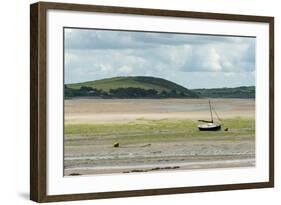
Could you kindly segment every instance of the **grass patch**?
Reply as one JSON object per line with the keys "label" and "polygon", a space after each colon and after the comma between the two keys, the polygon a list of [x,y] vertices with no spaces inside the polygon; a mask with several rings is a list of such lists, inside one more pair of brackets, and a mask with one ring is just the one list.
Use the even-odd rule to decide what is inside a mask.
{"label": "grass patch", "polygon": [[[254,137],[255,131],[255,123],[254,119],[236,118],[224,120],[222,124],[222,130],[214,132],[210,131],[204,132],[198,130],[197,126],[198,122],[194,120],[138,120],[133,122],[121,124],[120,123],[96,124],[65,124],[65,131],[66,139],[70,139],[75,136],[75,137],[79,136],[80,140],[84,138],[101,140],[113,142],[117,140],[124,143],[148,142],[163,141],[171,141],[186,140],[194,138],[199,140],[202,139],[213,138],[214,140],[218,140],[226,138],[230,136],[243,136]],[[228,131],[224,131],[224,128],[228,128]],[[233,141],[233,138],[229,139]]]}

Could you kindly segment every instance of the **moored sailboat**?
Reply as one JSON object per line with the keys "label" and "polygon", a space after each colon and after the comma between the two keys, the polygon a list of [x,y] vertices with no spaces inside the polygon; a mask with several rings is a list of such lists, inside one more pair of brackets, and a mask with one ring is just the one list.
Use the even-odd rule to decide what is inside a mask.
{"label": "moored sailboat", "polygon": [[[202,131],[217,131],[221,129],[221,124],[217,122],[214,122],[213,115],[213,111],[211,110],[213,110],[210,100],[209,101],[209,107],[211,118],[211,120],[199,120],[200,122],[204,122],[203,124],[199,124],[198,127],[199,130]],[[218,120],[220,120],[216,112],[215,113],[217,116]]]}

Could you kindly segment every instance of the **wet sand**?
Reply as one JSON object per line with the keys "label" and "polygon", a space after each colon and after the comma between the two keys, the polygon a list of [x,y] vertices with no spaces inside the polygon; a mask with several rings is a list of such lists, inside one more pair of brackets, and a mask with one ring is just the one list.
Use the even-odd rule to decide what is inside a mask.
{"label": "wet sand", "polygon": [[228,160],[224,160],[212,161],[208,160],[200,162],[188,162],[184,163],[182,162],[161,164],[145,165],[125,166],[91,167],[81,167],[71,168],[65,169],[65,175],[68,176],[90,175],[95,174],[102,174],[121,173],[125,173],[148,172],[155,172],[171,170],[183,170],[206,169],[213,169],[224,168],[247,167],[251,167],[255,165],[255,161],[252,157],[251,159]]}
{"label": "wet sand", "polygon": [[251,137],[241,137],[240,139],[236,138],[235,142],[231,142],[227,143],[226,140],[221,139],[220,141],[213,142],[209,140],[198,142],[195,140],[179,143],[153,143],[148,147],[144,146],[145,144],[126,146],[117,148],[113,148],[110,146],[88,146],[80,147],[80,149],[86,149],[85,153],[74,148],[68,148],[67,152],[75,155],[66,156],[65,161],[65,175],[105,174],[112,173],[127,173],[140,172],[159,171],[174,170],[197,169],[225,168],[238,167],[248,167],[255,166],[254,148]]}

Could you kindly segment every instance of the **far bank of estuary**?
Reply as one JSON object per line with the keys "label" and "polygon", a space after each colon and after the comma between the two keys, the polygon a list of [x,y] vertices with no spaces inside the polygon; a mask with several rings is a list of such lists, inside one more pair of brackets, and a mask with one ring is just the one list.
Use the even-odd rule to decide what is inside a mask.
{"label": "far bank of estuary", "polygon": [[66,99],[81,97],[88,98],[113,99],[158,99],[181,98],[189,99],[204,98],[255,98],[255,86],[243,86],[231,88],[226,87],[222,88],[198,89],[190,89],[182,86],[166,79],[147,76],[129,76],[125,77],[117,77],[85,82],[70,84],[66,84],[64,87],[64,95]]}

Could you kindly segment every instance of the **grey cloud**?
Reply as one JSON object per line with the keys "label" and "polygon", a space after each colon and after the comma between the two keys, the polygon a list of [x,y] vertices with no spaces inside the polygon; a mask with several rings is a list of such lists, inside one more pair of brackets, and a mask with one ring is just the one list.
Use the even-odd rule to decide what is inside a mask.
{"label": "grey cloud", "polygon": [[250,38],[233,37],[219,36],[209,35],[187,34],[160,33],[148,32],[119,31],[104,30],[86,29],[66,29],[65,36],[65,44],[66,48],[71,49],[142,49],[156,47],[160,45],[169,45],[173,46],[180,45],[203,45],[217,43],[215,44],[220,44],[224,43],[233,44],[240,43]]}
{"label": "grey cloud", "polygon": [[96,31],[98,30],[81,30],[71,29],[70,31],[66,32],[65,33],[65,47],[68,49],[132,49],[150,47],[152,46],[148,43],[140,42],[135,41],[132,36],[130,32],[120,32],[116,31],[116,32],[102,30]]}
{"label": "grey cloud", "polygon": [[131,36],[136,40],[144,43],[144,42],[153,44],[172,45],[181,45],[185,44],[192,45],[196,45],[198,44],[203,45],[215,43],[238,43],[242,41],[242,39],[238,37],[217,36],[211,35],[190,34],[183,34],[163,33],[138,33]]}

